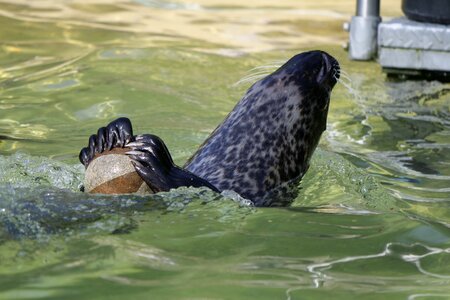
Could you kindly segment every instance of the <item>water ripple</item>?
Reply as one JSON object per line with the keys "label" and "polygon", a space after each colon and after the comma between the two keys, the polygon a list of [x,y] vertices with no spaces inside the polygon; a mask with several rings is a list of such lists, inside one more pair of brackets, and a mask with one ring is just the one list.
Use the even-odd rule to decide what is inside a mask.
{"label": "water ripple", "polygon": [[384,257],[397,257],[406,262],[414,265],[419,272],[425,275],[442,279],[450,279],[450,275],[439,274],[425,270],[421,264],[421,260],[427,257],[440,254],[450,254],[450,248],[444,248],[432,247],[419,243],[410,244],[396,243],[387,243],[384,250],[378,253],[358,256],[351,256],[331,261],[320,263],[312,264],[307,267],[308,272],[312,273],[313,285],[317,288],[321,287],[327,280],[333,280],[333,276],[327,275],[327,271],[330,271],[335,265],[344,264],[361,260],[369,260]]}

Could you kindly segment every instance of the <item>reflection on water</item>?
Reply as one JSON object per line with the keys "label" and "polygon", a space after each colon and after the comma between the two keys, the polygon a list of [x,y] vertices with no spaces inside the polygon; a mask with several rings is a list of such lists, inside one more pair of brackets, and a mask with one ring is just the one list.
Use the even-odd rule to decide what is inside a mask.
{"label": "reflection on water", "polygon": [[[415,81],[399,82],[386,80],[376,63],[350,62],[339,45],[347,38],[340,25],[354,13],[354,0],[276,1],[199,0],[195,1],[132,0],[100,0],[50,1],[0,0],[0,225],[0,299],[125,298],[186,299],[226,298],[235,299],[352,299],[432,299],[448,298],[450,251],[450,166],[450,85],[441,83]],[[92,132],[118,116],[133,118],[137,133],[156,133],[166,141],[176,161],[182,164],[234,106],[250,84],[296,53],[318,47],[338,58],[345,74],[333,92],[327,129],[293,207],[281,209],[255,209],[241,204],[235,194],[217,195],[208,191],[183,189],[149,198],[89,196],[78,192],[84,170],[77,162],[77,153]],[[382,2],[382,13],[389,16],[400,15],[400,1]]]}
{"label": "reflection on water", "polygon": [[307,268],[308,271],[314,274],[314,283],[316,287],[322,286],[327,279],[333,278],[324,274],[324,270],[330,270],[334,265],[357,262],[361,260],[364,261],[364,264],[369,263],[368,260],[392,256],[400,259],[407,263],[411,263],[416,267],[418,271],[426,275],[442,279],[450,279],[450,275],[441,275],[426,271],[421,265],[421,260],[432,255],[436,255],[450,253],[450,248],[445,249],[430,247],[420,244],[412,244],[388,243],[383,251],[379,253],[369,255],[355,256],[318,264],[309,265]]}
{"label": "reflection on water", "polygon": [[370,172],[379,176],[382,182],[400,198],[408,201],[412,212],[438,220],[447,226],[450,224],[449,219],[448,205],[450,176],[449,178],[450,145],[448,137],[450,130],[450,100],[449,85],[436,82],[414,81],[399,82],[377,79],[370,82],[360,74],[352,75],[351,71],[346,84],[351,86],[351,96],[356,104],[348,117],[348,107],[344,106],[340,113],[347,112],[347,117],[343,117],[338,114],[332,114],[331,117],[338,116],[339,121],[331,123],[327,141],[332,145],[334,150],[347,155],[351,153],[352,159]]}

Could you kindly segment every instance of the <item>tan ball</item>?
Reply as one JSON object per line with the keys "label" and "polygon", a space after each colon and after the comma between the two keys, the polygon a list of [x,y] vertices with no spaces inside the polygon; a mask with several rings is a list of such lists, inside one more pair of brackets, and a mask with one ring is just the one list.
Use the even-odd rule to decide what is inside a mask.
{"label": "tan ball", "polygon": [[130,148],[115,148],[110,151],[105,151],[101,154],[97,154],[90,163],[85,172],[85,180],[84,184],[86,192],[96,194],[129,194],[133,193],[142,194],[152,194],[151,190],[135,170],[134,166],[132,165],[131,160],[125,153],[131,150]]}

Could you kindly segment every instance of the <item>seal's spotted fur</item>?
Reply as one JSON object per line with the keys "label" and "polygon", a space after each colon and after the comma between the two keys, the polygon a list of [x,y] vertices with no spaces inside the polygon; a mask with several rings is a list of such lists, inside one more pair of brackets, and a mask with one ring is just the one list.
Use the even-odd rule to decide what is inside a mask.
{"label": "seal's spotted fur", "polygon": [[326,123],[330,93],[339,71],[338,62],[324,52],[313,51],[295,56],[273,74],[254,84],[225,120],[210,136],[185,166],[187,170],[205,179],[220,190],[234,190],[244,197],[253,200],[256,205],[266,205],[273,200],[265,197],[268,193],[293,180],[298,180],[307,171],[311,156],[318,143],[321,134],[326,128]]}
{"label": "seal's spotted fur", "polygon": [[254,84],[225,120],[210,136],[186,164],[184,170],[174,165],[162,140],[153,135],[132,136],[131,123],[123,118],[109,125],[90,138],[89,147],[82,150],[79,158],[86,167],[97,152],[116,144],[121,147],[129,140],[127,146],[134,149],[129,154],[134,161],[136,169],[146,183],[154,189],[161,191],[180,186],[207,186],[215,190],[233,190],[246,198],[251,200],[258,206],[285,204],[285,195],[292,201],[296,190],[290,188],[296,185],[309,167],[309,161],[322,133],[326,128],[326,123],[330,93],[339,76],[339,65],[333,57],[322,51],[312,51],[297,55],[272,74]]}

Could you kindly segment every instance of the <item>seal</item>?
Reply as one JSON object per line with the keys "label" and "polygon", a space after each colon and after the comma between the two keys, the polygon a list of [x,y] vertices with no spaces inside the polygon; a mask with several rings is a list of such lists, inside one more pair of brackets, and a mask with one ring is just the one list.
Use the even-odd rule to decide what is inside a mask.
{"label": "seal", "polygon": [[81,150],[79,159],[86,167],[96,154],[117,147],[130,147],[132,151],[127,152],[140,176],[153,191],[166,191],[180,186],[207,187],[215,191],[232,190],[251,201],[257,206],[277,206],[289,204],[295,197],[298,183],[308,169],[310,160],[322,133],[325,129],[331,92],[340,75],[340,68],[336,59],[322,51],[310,51],[294,56],[276,71],[254,84],[225,119],[211,134],[182,168],[175,165],[163,141],[155,135],[133,135],[130,120],[121,118],[100,129],[97,134],[90,137],[88,147]]}

